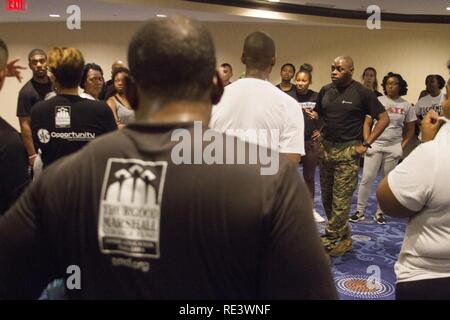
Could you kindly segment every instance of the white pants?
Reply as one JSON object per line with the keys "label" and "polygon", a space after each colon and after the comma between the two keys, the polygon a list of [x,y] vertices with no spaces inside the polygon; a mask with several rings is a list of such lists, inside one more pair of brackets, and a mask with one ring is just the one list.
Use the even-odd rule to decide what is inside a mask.
{"label": "white pants", "polygon": [[43,168],[43,163],[41,157],[41,152],[39,148],[38,153],[38,154],[34,162],[33,167],[33,181],[34,181],[39,177],[42,172]]}
{"label": "white pants", "polygon": [[[389,146],[380,146],[376,144],[372,145],[372,148],[368,149],[364,157],[364,165],[362,178],[359,187],[357,205],[357,210],[361,214],[365,212],[366,203],[374,181],[377,175],[379,170],[381,170],[382,177],[385,177],[389,172],[393,170],[402,156],[403,151],[400,143]],[[382,212],[378,204],[376,213],[380,213]]]}

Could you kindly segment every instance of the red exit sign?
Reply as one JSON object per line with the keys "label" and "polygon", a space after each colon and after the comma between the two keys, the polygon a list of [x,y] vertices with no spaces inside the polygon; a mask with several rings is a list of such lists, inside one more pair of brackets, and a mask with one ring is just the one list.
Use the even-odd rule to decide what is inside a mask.
{"label": "red exit sign", "polygon": [[23,12],[27,11],[28,0],[4,0],[5,2],[5,11],[10,11]]}

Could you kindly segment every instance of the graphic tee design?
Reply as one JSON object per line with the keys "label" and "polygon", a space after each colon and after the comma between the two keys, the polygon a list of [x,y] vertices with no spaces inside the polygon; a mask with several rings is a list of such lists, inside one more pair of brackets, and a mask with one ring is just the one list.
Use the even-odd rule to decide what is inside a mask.
{"label": "graphic tee design", "polygon": [[69,106],[56,106],[55,109],[55,128],[70,128],[71,126],[71,107]]}
{"label": "graphic tee design", "polygon": [[149,258],[159,258],[160,254],[159,250],[160,234],[161,203],[167,166],[167,161],[150,162],[134,159],[128,159],[110,158],[107,164],[102,188],[99,212],[98,234],[101,252],[107,254],[119,254],[132,257]]}

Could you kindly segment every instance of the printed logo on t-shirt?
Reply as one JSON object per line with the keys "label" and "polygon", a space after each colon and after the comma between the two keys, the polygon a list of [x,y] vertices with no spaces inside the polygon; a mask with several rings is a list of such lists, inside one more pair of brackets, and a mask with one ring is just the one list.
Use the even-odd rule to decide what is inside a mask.
{"label": "printed logo on t-shirt", "polygon": [[50,140],[50,134],[48,130],[44,129],[39,129],[37,133],[37,136],[40,142],[44,144],[48,143]]}
{"label": "printed logo on t-shirt", "polygon": [[342,100],[342,104],[354,104],[350,101]]}
{"label": "printed logo on t-shirt", "polygon": [[428,112],[432,110],[441,115],[443,114],[443,109],[442,105],[438,104],[439,103],[435,103],[430,106],[421,108],[419,111],[418,115],[424,117]]}
{"label": "printed logo on t-shirt", "polygon": [[387,112],[391,114],[403,114],[401,115],[405,114],[405,109],[403,107],[399,107],[391,106],[386,109]]}
{"label": "printed logo on t-shirt", "polygon": [[55,127],[58,128],[70,128],[71,124],[71,116],[70,118],[71,112],[71,107],[69,106],[56,106],[55,109]]}
{"label": "printed logo on t-shirt", "polygon": [[105,254],[120,254],[126,256],[142,258],[159,258],[161,205],[163,190],[167,167],[167,162],[163,161],[153,162],[147,162],[136,159],[128,159],[112,158],[108,160],[105,172],[102,189],[99,210],[98,235],[101,252]]}
{"label": "printed logo on t-shirt", "polygon": [[303,109],[314,109],[316,104],[316,102],[299,102],[299,106]]}

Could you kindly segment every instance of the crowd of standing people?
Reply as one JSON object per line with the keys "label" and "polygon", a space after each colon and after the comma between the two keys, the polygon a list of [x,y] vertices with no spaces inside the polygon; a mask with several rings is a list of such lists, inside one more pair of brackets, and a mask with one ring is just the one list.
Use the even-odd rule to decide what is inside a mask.
{"label": "crowd of standing people", "polygon": [[[122,61],[113,62],[110,82],[104,81],[102,68],[95,63],[86,63],[81,51],[75,48],[32,49],[27,60],[34,75],[19,92],[17,111],[21,133],[0,118],[0,211],[0,298],[36,298],[53,279],[67,277],[65,267],[77,264],[83,271],[82,290],[67,292],[68,298],[227,299],[336,299],[337,295],[330,271],[330,257],[342,256],[352,249],[351,223],[357,223],[365,218],[367,198],[375,178],[380,172],[384,178],[377,190],[379,205],[373,214],[376,224],[387,224],[386,215],[410,218],[396,267],[398,298],[450,298],[450,252],[446,243],[450,237],[450,198],[445,191],[450,172],[447,165],[449,156],[450,84],[437,74],[426,77],[426,92],[414,106],[401,97],[407,94],[408,84],[400,73],[388,72],[380,83],[384,94],[379,92],[376,68],[367,67],[362,74],[362,84],[354,79],[355,63],[349,55],[338,56],[331,62],[330,81],[317,92],[310,89],[313,79],[313,65],[304,62],[298,69],[291,63],[284,63],[280,70],[281,82],[276,86],[267,81],[276,63],[276,44],[269,34],[259,31],[251,33],[245,38],[241,57],[246,76],[232,82],[233,68],[228,62],[216,67],[215,50],[211,35],[203,25],[184,16],[146,22],[133,36],[128,47],[128,69]],[[234,151],[244,150],[244,162],[231,166],[215,163],[174,163],[173,154],[179,147],[173,136],[195,137],[198,123],[216,139],[236,139],[236,150],[223,147],[214,150],[228,159],[239,157]],[[7,45],[0,38],[0,91],[6,77],[22,78],[17,60],[9,61]],[[278,156],[278,170],[272,175],[259,174],[265,163],[259,158],[252,162],[251,149],[255,145]],[[314,208],[316,168],[320,173],[321,198],[326,220]],[[187,153],[208,152],[210,147],[191,139]],[[361,162],[363,166],[356,212],[350,213],[352,197],[357,188]],[[416,134],[422,143],[406,158],[402,155]],[[326,221],[325,232],[319,236],[316,224]],[[303,170],[303,180],[298,173],[299,164]],[[178,70],[176,77],[167,77],[174,70]],[[258,132],[255,136],[246,135],[251,130]]]}

